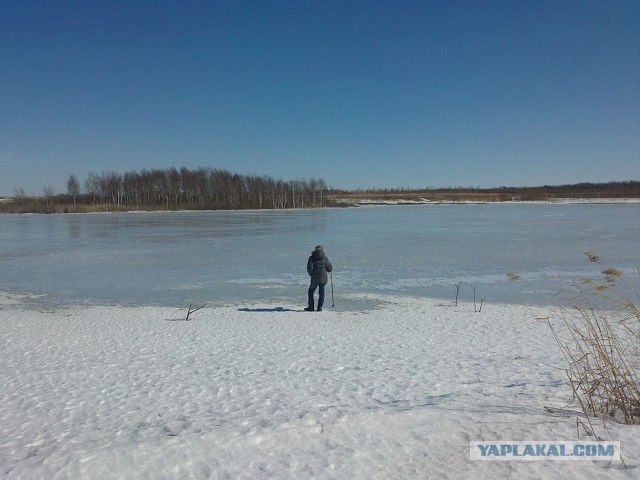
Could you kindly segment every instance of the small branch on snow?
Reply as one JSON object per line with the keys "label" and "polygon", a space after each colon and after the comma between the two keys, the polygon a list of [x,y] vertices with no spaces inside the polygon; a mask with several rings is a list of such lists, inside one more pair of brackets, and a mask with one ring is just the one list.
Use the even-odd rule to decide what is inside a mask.
{"label": "small branch on snow", "polygon": [[192,309],[192,305],[190,303],[187,315],[185,321],[188,321],[191,314],[196,312],[206,306],[206,304],[194,309]]}
{"label": "small branch on snow", "polygon": [[483,297],[480,299],[479,308],[478,306],[476,298],[476,287],[477,286],[473,285],[471,287],[473,291],[474,312],[477,313],[481,312],[482,307],[483,303],[486,298],[487,297]]}
{"label": "small branch on snow", "polygon": [[455,306],[458,306],[458,298],[460,290],[460,288],[462,284],[462,282],[460,282],[454,286],[456,286],[455,304]]}
{"label": "small branch on snow", "polygon": [[479,308],[478,309],[478,313],[481,312],[483,303],[486,298],[487,297],[482,297],[480,300]]}

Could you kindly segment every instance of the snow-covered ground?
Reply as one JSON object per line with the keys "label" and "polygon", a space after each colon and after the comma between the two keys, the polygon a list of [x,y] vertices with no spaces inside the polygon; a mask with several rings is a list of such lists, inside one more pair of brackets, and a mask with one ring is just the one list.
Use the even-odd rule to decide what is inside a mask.
{"label": "snow-covered ground", "polygon": [[470,461],[469,441],[594,440],[576,427],[576,414],[550,414],[544,407],[565,408],[570,397],[562,360],[545,318],[558,318],[557,307],[486,304],[478,314],[471,303],[459,303],[412,296],[363,296],[356,301],[372,306],[368,311],[341,310],[339,304],[320,313],[302,312],[299,304],[263,301],[253,303],[206,306],[185,321],[186,309],[155,306],[74,306],[45,308],[23,296],[2,293],[0,303],[0,479],[80,479],[335,478],[340,479],[491,478],[546,479],[569,478],[638,478],[640,470],[640,427],[609,424],[611,439],[619,441],[626,466],[590,461]]}

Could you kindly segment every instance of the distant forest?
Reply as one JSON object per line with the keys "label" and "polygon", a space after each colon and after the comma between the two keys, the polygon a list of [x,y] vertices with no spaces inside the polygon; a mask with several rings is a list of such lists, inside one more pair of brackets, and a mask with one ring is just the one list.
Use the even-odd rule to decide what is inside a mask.
{"label": "distant forest", "polygon": [[81,185],[77,177],[73,174],[68,177],[66,194],[55,194],[49,186],[44,188],[42,197],[28,197],[18,188],[11,204],[4,202],[0,210],[62,212],[147,210],[224,209],[268,209],[313,208],[333,205],[326,195],[327,189],[325,180],[317,179],[284,181],[265,176],[240,175],[224,170],[206,168],[190,169],[184,167],[179,170],[175,168],[132,171],[123,174],[113,171],[98,173],[90,173]]}
{"label": "distant forest", "polygon": [[376,189],[360,190],[344,193],[343,197],[358,201],[366,199],[371,200],[383,201],[388,200],[413,202],[423,200],[431,202],[462,202],[466,201],[481,202],[528,201],[557,201],[565,199],[583,199],[587,200],[608,199],[640,198],[640,181],[625,181],[621,182],[593,183],[583,183],[560,185],[549,185],[530,187],[508,187],[504,186],[493,188],[454,187],[431,189]]}
{"label": "distant forest", "polygon": [[194,210],[311,208],[354,205],[368,201],[381,202],[447,202],[555,201],[562,199],[597,199],[640,198],[640,181],[634,181],[530,187],[502,187],[486,189],[467,187],[455,187],[432,189],[361,189],[348,191],[328,188],[324,179],[292,180],[276,180],[267,176],[242,175],[223,170],[208,168],[190,169],[184,167],[126,172],[122,174],[112,171],[89,174],[82,184],[74,174],[68,176],[66,193],[54,193],[52,187],[44,187],[42,197],[27,196],[21,188],[16,188],[15,197],[0,200],[0,213],[56,213],[145,210]]}

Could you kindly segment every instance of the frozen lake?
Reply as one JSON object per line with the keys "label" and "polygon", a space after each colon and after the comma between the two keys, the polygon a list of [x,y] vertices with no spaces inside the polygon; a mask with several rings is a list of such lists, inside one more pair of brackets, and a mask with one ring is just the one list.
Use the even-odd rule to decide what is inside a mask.
{"label": "frozen lake", "polygon": [[[596,276],[607,267],[616,267],[637,284],[640,261],[640,206],[636,204],[488,204],[480,205],[375,206],[340,209],[280,211],[244,211],[42,215],[0,215],[0,291],[35,295],[32,301],[43,307],[75,303],[98,304],[178,306],[206,303],[214,305],[251,301],[305,303],[308,278],[305,269],[308,256],[315,244],[322,244],[334,266],[333,280],[336,308],[346,310],[366,307],[358,294],[371,293],[410,295],[454,300],[457,284],[461,281],[460,300],[472,300],[474,285],[478,296],[488,303],[552,304],[555,293],[586,276]],[[600,263],[590,262],[584,252],[592,252],[603,259]],[[508,276],[509,271],[522,278],[514,282]]]}
{"label": "frozen lake", "polygon": [[[635,479],[640,465],[640,437],[636,428],[607,421],[607,431],[595,420],[592,434],[577,424],[563,357],[548,323],[567,337],[554,294],[585,277],[597,277],[607,267],[616,267],[638,287],[640,258],[638,205],[566,205],[500,204],[484,205],[379,206],[360,208],[292,211],[147,213],[0,217],[0,419],[4,435],[0,447],[0,477],[8,479],[289,478],[353,479],[388,478],[590,478]],[[594,435],[619,441],[627,470],[617,461],[470,461],[470,441],[595,441]],[[306,300],[308,254],[317,243],[323,244],[334,265],[335,306],[317,314],[299,313]],[[190,304],[208,303],[187,323],[184,316]],[[473,307],[472,285],[485,303],[480,313]],[[455,285],[461,281],[460,303],[454,307]],[[585,251],[601,256],[602,262],[590,262]],[[523,279],[510,281],[509,271]]]}

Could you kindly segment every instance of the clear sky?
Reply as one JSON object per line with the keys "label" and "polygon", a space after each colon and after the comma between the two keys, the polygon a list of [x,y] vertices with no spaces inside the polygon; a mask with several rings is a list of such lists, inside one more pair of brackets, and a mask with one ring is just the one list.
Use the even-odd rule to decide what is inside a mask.
{"label": "clear sky", "polygon": [[0,195],[13,195],[18,188],[39,196],[49,184],[56,193],[65,193],[68,176],[75,173],[82,184],[89,172],[125,171],[173,167],[214,167],[242,174],[267,175],[276,179],[324,178],[329,186],[348,189],[378,187],[519,186],[640,179],[640,4],[637,0],[407,1],[400,0],[140,1],[0,0]]}

